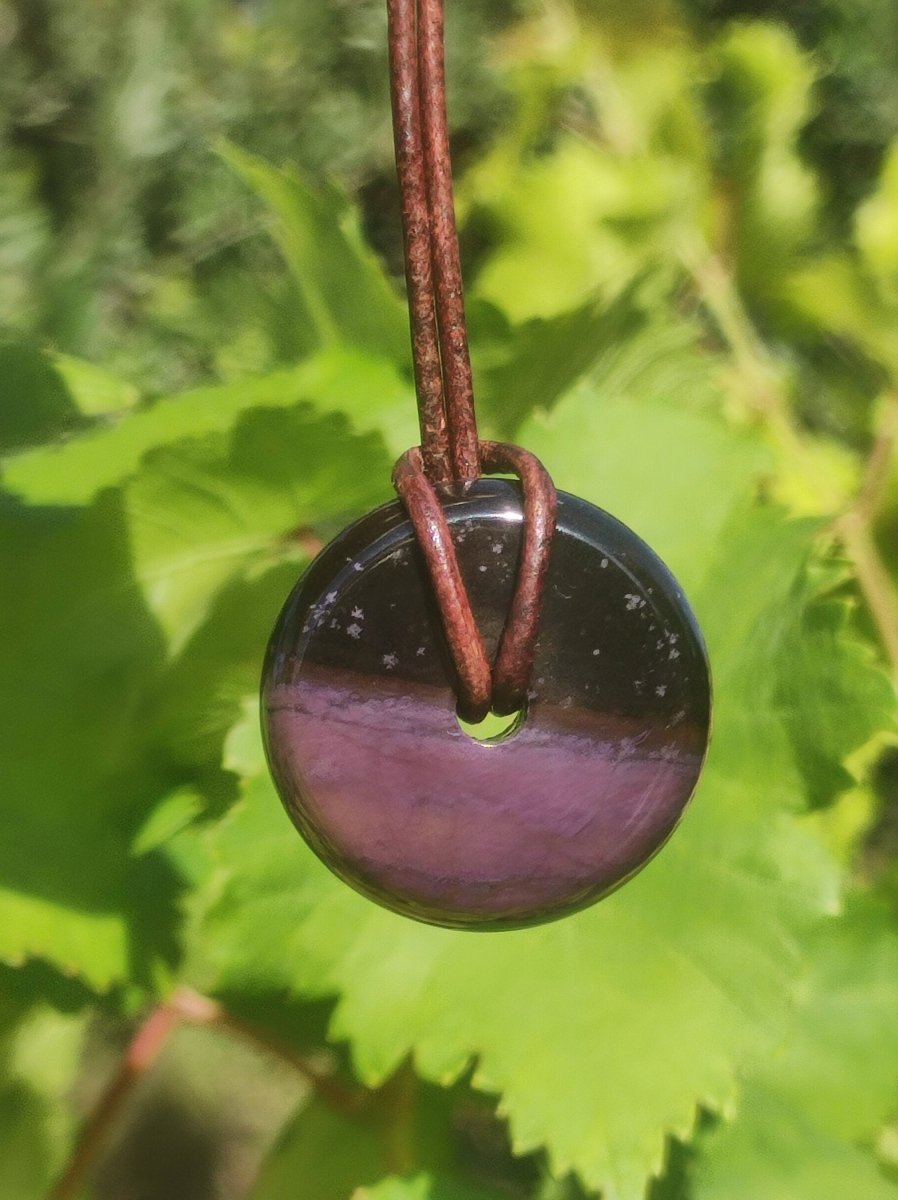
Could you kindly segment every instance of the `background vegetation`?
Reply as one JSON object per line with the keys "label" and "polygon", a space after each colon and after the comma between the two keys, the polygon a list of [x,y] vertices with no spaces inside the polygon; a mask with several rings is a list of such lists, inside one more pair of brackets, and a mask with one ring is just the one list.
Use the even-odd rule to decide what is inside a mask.
{"label": "background vegetation", "polygon": [[158,0],[0,0],[0,556],[0,1197],[343,1200],[359,1190],[371,1200],[574,1200],[600,1192],[608,1200],[897,1200],[898,1186],[898,766],[895,749],[898,599],[898,9],[888,0],[738,4],[708,0],[449,0],[450,100],[479,407],[484,428],[538,451],[561,486],[608,507],[654,544],[681,578],[707,632],[718,692],[715,742],[705,779],[677,838],[637,880],[589,913],[529,932],[476,937],[419,927],[370,906],[330,878],[295,837],[268,784],[258,743],[255,688],[266,636],[285,594],[320,542],[388,493],[392,459],[416,440],[387,106],[384,14],[380,0]]}

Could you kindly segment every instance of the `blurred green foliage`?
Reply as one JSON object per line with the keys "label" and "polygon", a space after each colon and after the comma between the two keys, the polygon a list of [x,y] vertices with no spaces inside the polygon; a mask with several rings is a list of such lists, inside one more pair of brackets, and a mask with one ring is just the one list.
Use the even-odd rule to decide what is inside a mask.
{"label": "blurred green foliage", "polygon": [[0,729],[0,1196],[37,1200],[66,1171],[129,1028],[161,1003],[208,1029],[183,1030],[127,1103],[73,1197],[437,1200],[583,1200],[830,1200],[898,1198],[898,790],[895,675],[898,670],[898,137],[895,12],[886,1],[743,5],[706,0],[461,0],[449,4],[449,76],[473,356],[482,428],[539,452],[559,484],[617,513],[662,552],[696,605],[714,661],[717,708],[714,747],[696,802],[670,846],[643,874],[601,905],[568,921],[517,934],[476,937],[417,926],[370,906],[326,874],[285,820],[263,767],[254,694],[266,637],[284,597],[320,542],[389,493],[390,464],[416,437],[388,119],[384,14],[380,2],[0,0],[0,444]]}

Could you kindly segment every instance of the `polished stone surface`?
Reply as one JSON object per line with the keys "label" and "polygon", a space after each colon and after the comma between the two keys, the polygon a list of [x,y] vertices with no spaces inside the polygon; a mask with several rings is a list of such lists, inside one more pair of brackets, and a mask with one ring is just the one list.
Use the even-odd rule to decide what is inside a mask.
{"label": "polished stone surface", "polygon": [[[558,518],[528,706],[515,734],[490,745],[471,739],[457,724],[449,656],[410,524],[397,501],[380,508],[344,532],[322,552],[293,591],[272,634],[263,680],[263,725],[269,761],[280,795],[296,826],[319,856],[350,885],[391,909],[428,922],[464,928],[512,928],[562,916],[602,898],[640,869],[668,839],[694,790],[708,743],[711,681],[701,635],[675,580],[647,545],[607,512],[560,492]],[[512,594],[521,529],[521,502],[516,483],[483,479],[447,502],[446,511],[475,613],[492,657]]]}

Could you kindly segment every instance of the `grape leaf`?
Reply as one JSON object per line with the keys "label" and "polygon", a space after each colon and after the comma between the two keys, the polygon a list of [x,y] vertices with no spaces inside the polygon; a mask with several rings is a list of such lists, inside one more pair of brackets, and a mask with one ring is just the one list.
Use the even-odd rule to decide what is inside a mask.
{"label": "grape leaf", "polygon": [[[824,805],[854,782],[843,764],[850,753],[876,735],[896,729],[895,686],[885,671],[876,669],[874,649],[853,630],[854,607],[843,601],[820,599],[808,604],[800,626],[794,631],[791,653],[801,669],[783,676],[779,686],[789,731],[813,804]],[[795,690],[799,680],[802,692]]]}
{"label": "grape leaf", "polygon": [[391,453],[397,456],[415,441],[415,419],[410,390],[389,363],[348,350],[323,351],[293,368],[285,369],[259,379],[195,389],[133,412],[117,423],[90,429],[68,442],[41,447],[7,459],[3,466],[6,489],[35,504],[81,504],[89,502],[101,489],[122,483],[136,472],[146,452],[189,438],[229,431],[244,412],[255,408],[294,407],[304,402],[313,404],[320,413],[340,412],[349,418],[359,432],[379,431],[384,437]]}
{"label": "grape leaf", "polygon": [[898,1023],[894,1020],[898,1005],[898,939],[888,914],[865,897],[852,897],[842,919],[824,921],[806,937],[806,968],[795,984],[795,1010],[779,1047],[770,1059],[752,1065],[748,1073],[751,1083],[779,1096],[823,1132],[848,1142],[871,1142],[898,1105]]}
{"label": "grape leaf", "polygon": [[286,535],[304,527],[333,533],[351,517],[389,498],[390,463],[378,437],[354,438],[344,419],[319,419],[306,410],[262,410],[244,414],[231,435],[216,435],[155,451],[125,491],[134,567],[149,606],[168,637],[170,652],[177,653],[203,622],[218,591],[251,567],[270,563],[281,539],[281,553],[290,546]]}
{"label": "grape leaf", "polygon": [[210,607],[209,615],[166,672],[157,692],[153,715],[152,741],[162,749],[167,760],[183,769],[217,770],[220,765],[224,736],[239,717],[244,698],[258,685],[260,666],[274,622],[305,563],[299,557],[280,564],[250,579],[242,578],[226,585]]}
{"label": "grape leaf", "polygon": [[628,387],[607,396],[588,380],[576,389],[550,413],[537,413],[520,429],[520,441],[540,456],[558,486],[592,501],[627,523],[662,556],[689,594],[700,583],[713,560],[715,546],[728,519],[769,464],[767,452],[756,438],[737,435],[717,420],[655,400],[639,400]]}
{"label": "grape leaf", "polygon": [[612,400],[663,401],[665,409],[683,401],[694,408],[720,402],[720,375],[717,361],[701,345],[702,330],[692,321],[671,318],[666,310],[664,277],[642,278],[607,305],[593,299],[579,308],[548,319],[530,320],[506,336],[502,356],[495,356],[478,372],[478,410],[505,436],[517,435],[518,425],[535,410],[550,410],[588,373],[590,396],[601,396],[603,409]]}
{"label": "grape leaf", "polygon": [[866,1200],[896,1200],[898,1187],[885,1179],[871,1154],[846,1141],[826,1134],[776,1093],[753,1086],[742,1098],[740,1119],[711,1138],[697,1168],[694,1185],[695,1200],[825,1200],[843,1200],[847,1197],[862,1197]]}
{"label": "grape leaf", "polygon": [[886,1198],[898,1196],[898,1186],[886,1182],[868,1150],[898,1102],[898,1028],[893,1016],[898,1009],[898,939],[888,915],[868,897],[852,896],[844,917],[822,921],[805,935],[805,966],[792,985],[794,1006],[772,1053],[747,1065],[744,1092],[734,1124],[721,1126],[700,1138],[696,1178],[698,1200],[740,1200],[759,1195],[803,1200],[854,1195]]}
{"label": "grape leaf", "polygon": [[800,966],[798,939],[812,914],[835,910],[838,874],[821,845],[793,817],[808,801],[776,689],[786,674],[803,670],[790,649],[806,596],[805,567],[813,524],[787,521],[776,510],[750,507],[745,499],[766,456],[753,442],[698,414],[612,403],[596,438],[581,394],[532,427],[546,431],[558,483],[616,497],[612,507],[644,529],[678,566],[688,566],[694,601],[705,626],[721,696],[707,775],[692,808],[671,844],[638,878],[598,907],[559,924],[493,939],[418,927],[371,907],[330,878],[293,837],[264,774],[247,774],[243,800],[220,825],[186,836],[198,894],[191,903],[186,976],[200,986],[234,991],[289,987],[304,995],[339,996],[331,1033],[349,1040],[361,1078],[370,1083],[384,1078],[411,1050],[424,1077],[447,1083],[476,1055],[475,1087],[500,1094],[518,1151],[546,1145],[557,1174],[573,1169],[610,1198],[641,1197],[646,1177],[661,1167],[664,1133],[690,1136],[696,1104],[729,1110],[736,1102],[737,1069],[747,1060],[769,1051],[784,1019],[790,980]]}
{"label": "grape leaf", "polygon": [[4,632],[4,651],[0,658],[0,720],[5,733],[0,746],[0,829],[0,958],[14,962],[30,955],[44,955],[68,972],[79,971],[99,989],[125,974],[128,962],[125,872],[127,840],[122,825],[155,784],[139,749],[142,693],[161,665],[162,642],[131,575],[123,516],[115,497],[84,510],[28,510],[9,504],[0,510],[0,623]]}

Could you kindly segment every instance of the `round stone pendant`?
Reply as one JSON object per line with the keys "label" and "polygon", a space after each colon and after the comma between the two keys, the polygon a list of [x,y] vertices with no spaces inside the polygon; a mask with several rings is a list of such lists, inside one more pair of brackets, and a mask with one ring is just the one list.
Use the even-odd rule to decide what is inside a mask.
{"label": "round stone pendant", "polygon": [[[398,500],[379,508],[346,530],[321,553],[291,594],[272,634],[263,678],[263,727],[271,770],[287,811],[310,846],[339,877],[370,898],[406,916],[453,928],[514,928],[555,918],[585,907],[618,887],[648,862],[670,836],[695,788],[706,751],[710,719],[710,671],[698,626],[674,578],[648,546],[608,513],[561,491],[534,668],[526,705],[508,733],[492,742],[475,741],[458,723],[451,662],[425,568],[410,522]],[[446,498],[445,510],[475,615],[490,656],[494,654],[512,598],[522,526],[521,490],[509,481],[486,478]]]}

